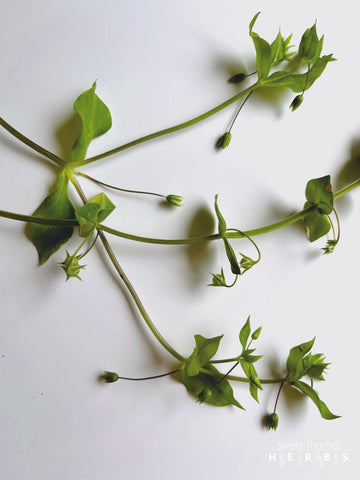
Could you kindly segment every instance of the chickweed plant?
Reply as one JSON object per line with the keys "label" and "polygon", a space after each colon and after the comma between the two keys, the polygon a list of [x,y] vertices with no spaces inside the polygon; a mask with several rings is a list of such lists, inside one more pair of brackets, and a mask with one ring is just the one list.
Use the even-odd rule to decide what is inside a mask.
{"label": "chickweed plant", "polygon": [[[318,38],[316,24],[305,30],[297,49],[291,43],[291,35],[284,38],[280,31],[271,44],[253,31],[259,14],[255,14],[249,25],[249,34],[255,48],[256,72],[240,72],[230,78],[229,82],[240,85],[238,93],[205,113],[177,125],[147,135],[90,158],[86,157],[88,146],[92,140],[106,133],[113,126],[109,109],[96,94],[96,82],[76,99],[74,107],[82,122],[81,132],[73,146],[70,158],[66,161],[30,140],[1,118],[0,124],[11,135],[50,161],[57,168],[53,190],[30,215],[0,210],[0,217],[30,223],[32,242],[37,249],[40,266],[48,261],[52,255],[66,244],[75,233],[78,237],[78,246],[74,252],[64,251],[64,259],[59,266],[64,271],[66,280],[77,281],[85,271],[84,258],[97,242],[101,242],[113,267],[121,279],[152,335],[176,362],[176,368],[161,375],[142,378],[129,378],[112,371],[103,372],[102,379],[106,384],[127,380],[147,380],[170,375],[182,383],[198,402],[216,406],[233,406],[243,409],[233,392],[231,384],[235,382],[247,383],[253,400],[259,402],[259,392],[266,384],[279,384],[274,410],[266,415],[266,424],[269,429],[277,429],[279,420],[276,410],[282,387],[287,384],[311,399],[325,420],[338,419],[320,398],[314,387],[314,381],[323,381],[329,365],[322,353],[313,353],[314,338],[291,348],[284,364],[286,373],[280,378],[259,378],[254,365],[263,358],[257,354],[255,345],[261,335],[261,327],[252,330],[249,317],[239,330],[239,349],[233,356],[215,360],[223,335],[207,338],[199,334],[195,335],[193,353],[187,358],[161,335],[111,248],[108,237],[115,236],[135,242],[169,245],[200,244],[206,242],[219,242],[223,244],[228,261],[226,277],[223,267],[210,278],[209,287],[233,287],[239,278],[261,261],[261,254],[254,238],[298,222],[304,222],[310,243],[330,234],[330,238],[323,248],[325,254],[332,254],[340,238],[340,225],[338,215],[334,208],[334,201],[360,185],[359,179],[334,193],[332,189],[330,175],[309,180],[305,189],[305,202],[302,210],[274,223],[247,231],[233,227],[229,228],[221,210],[219,194],[214,195],[214,215],[217,222],[217,233],[202,237],[167,239],[133,235],[107,226],[104,222],[116,207],[102,189],[111,189],[139,195],[155,196],[176,208],[183,205],[182,197],[176,194],[136,191],[105,183],[86,174],[84,169],[87,165],[118,154],[135,146],[192,126],[236,103],[238,108],[227,129],[213,143],[220,149],[230,148],[233,126],[240,112],[253,93],[265,87],[275,89],[288,88],[295,94],[289,108],[293,111],[306,107],[306,93],[334,59],[331,54],[322,55],[324,37]],[[231,240],[243,238],[252,244],[254,251],[253,258],[234,250]],[[81,177],[95,183],[101,190],[89,200],[80,184]],[[76,209],[70,198],[68,189],[73,189],[80,198],[83,205]],[[253,84],[241,90],[241,84],[248,77],[254,78]]]}

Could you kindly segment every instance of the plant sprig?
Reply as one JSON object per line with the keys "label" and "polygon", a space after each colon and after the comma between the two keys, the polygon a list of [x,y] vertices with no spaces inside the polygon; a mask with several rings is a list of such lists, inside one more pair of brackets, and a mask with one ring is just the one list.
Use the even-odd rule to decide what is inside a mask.
{"label": "plant sprig", "polygon": [[[0,125],[16,138],[55,164],[57,168],[57,175],[52,189],[31,216],[0,210],[0,217],[31,223],[32,241],[37,250],[40,266],[48,261],[50,257],[68,242],[76,229],[81,241],[73,255],[66,250],[66,258],[60,265],[65,272],[67,278],[80,278],[79,273],[85,266],[78,263],[91,249],[99,237],[115,270],[122,280],[147,326],[161,346],[178,362],[178,366],[169,372],[151,377],[134,379],[109,371],[103,373],[104,382],[113,383],[121,379],[134,380],[152,379],[176,374],[187,390],[195,396],[199,402],[217,406],[231,405],[244,409],[235,397],[230,381],[248,383],[251,396],[258,402],[260,392],[265,384],[280,384],[273,412],[268,417],[268,427],[275,430],[279,422],[276,410],[282,386],[286,384],[300,391],[314,402],[322,417],[326,419],[338,418],[327,407],[313,388],[313,380],[324,380],[324,374],[329,365],[322,354],[311,354],[314,340],[291,348],[286,363],[287,376],[271,379],[259,379],[255,365],[263,356],[256,354],[252,343],[260,337],[261,327],[251,332],[250,316],[240,330],[239,337],[241,352],[233,358],[215,359],[223,335],[211,338],[195,335],[195,347],[189,356],[179,353],[158,331],[129,279],[119,263],[104,233],[140,242],[171,245],[193,244],[217,240],[222,241],[234,280],[232,284],[227,284],[222,267],[220,274],[213,274],[212,286],[232,287],[238,278],[259,262],[261,258],[260,250],[252,238],[257,235],[268,233],[299,221],[304,221],[311,243],[333,231],[333,237],[323,249],[325,253],[331,253],[341,237],[339,218],[333,207],[333,201],[360,185],[359,179],[333,194],[329,175],[308,181],[305,192],[306,202],[302,210],[284,219],[266,226],[246,231],[228,227],[218,205],[218,195],[215,196],[215,212],[218,223],[218,233],[202,237],[179,239],[162,239],[136,236],[106,226],[102,223],[111,214],[116,206],[102,191],[88,200],[78,181],[77,176],[86,178],[103,187],[128,192],[162,197],[170,205],[181,206],[184,200],[178,195],[164,195],[147,191],[137,191],[113,186],[97,180],[81,171],[81,167],[159,137],[187,128],[204,120],[237,102],[241,102],[227,130],[216,143],[219,148],[229,147],[232,136],[231,131],[240,112],[253,93],[265,87],[276,88],[288,88],[297,94],[290,106],[294,112],[303,101],[304,94],[321,75],[330,61],[334,60],[332,55],[321,55],[324,37],[318,38],[315,24],[304,32],[297,50],[290,50],[291,35],[285,38],[280,31],[271,44],[254,32],[254,26],[259,14],[255,14],[249,25],[249,35],[254,45],[256,57],[256,71],[250,74],[240,73],[230,78],[230,83],[241,83],[246,77],[257,75],[254,83],[214,108],[190,120],[142,137],[96,156],[87,158],[87,150],[93,140],[109,131],[112,125],[110,110],[96,94],[96,82],[75,100],[74,109],[81,120],[82,128],[72,148],[70,159],[66,161],[27,138],[1,118]],[[246,238],[258,252],[255,260],[240,252],[240,261],[229,240]],[[73,187],[83,203],[82,207],[76,209],[69,194],[69,184]],[[232,362],[232,366],[224,372],[219,371],[214,365]],[[239,366],[245,376],[236,376],[231,373]],[[337,222],[337,236],[330,216],[333,212]],[[310,379],[310,385],[304,381],[304,377]],[[78,253],[89,244],[84,253]]]}

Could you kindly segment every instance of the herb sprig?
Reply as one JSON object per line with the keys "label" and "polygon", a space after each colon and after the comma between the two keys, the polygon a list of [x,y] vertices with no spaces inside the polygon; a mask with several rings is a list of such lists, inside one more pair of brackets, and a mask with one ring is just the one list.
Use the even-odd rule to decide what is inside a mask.
{"label": "herb sprig", "polygon": [[[211,286],[232,287],[241,276],[261,260],[261,252],[252,237],[268,233],[299,221],[304,221],[311,243],[333,231],[333,236],[323,249],[326,254],[332,253],[340,238],[340,224],[338,215],[333,206],[334,201],[360,185],[360,178],[333,194],[330,175],[309,180],[305,190],[306,201],[302,210],[272,224],[246,231],[236,228],[228,228],[215,196],[215,213],[218,224],[218,233],[202,237],[178,239],[163,239],[137,236],[108,227],[103,223],[116,207],[103,191],[88,200],[77,178],[84,177],[105,188],[160,197],[171,205],[179,207],[183,204],[182,196],[173,194],[164,195],[152,192],[136,191],[107,184],[84,173],[81,167],[154,139],[189,127],[204,120],[237,102],[241,102],[227,130],[216,143],[219,148],[228,148],[232,137],[231,132],[239,113],[254,92],[263,88],[288,88],[297,94],[289,107],[294,111],[302,104],[305,93],[321,75],[333,59],[332,55],[321,55],[324,37],[318,38],[315,24],[304,32],[297,50],[290,44],[292,36],[283,37],[280,31],[271,44],[253,31],[259,13],[252,18],[249,27],[249,34],[255,48],[256,60],[256,72],[249,73],[241,72],[230,78],[230,83],[240,84],[245,78],[257,75],[254,83],[214,108],[188,121],[145,136],[93,157],[86,158],[87,150],[92,140],[106,133],[113,126],[109,109],[96,94],[96,82],[75,101],[74,108],[82,122],[81,132],[73,146],[70,159],[66,161],[27,138],[1,118],[0,125],[16,138],[48,159],[57,166],[57,175],[52,190],[31,216],[0,210],[1,217],[30,223],[33,243],[37,250],[40,264],[46,263],[53,254],[69,241],[76,228],[80,242],[74,253],[66,252],[66,257],[60,264],[66,275],[66,279],[79,278],[84,268],[79,262],[93,247],[97,241],[101,241],[114,268],[122,280],[146,324],[156,339],[179,364],[170,372],[150,377],[134,379],[109,371],[104,372],[103,379],[107,384],[121,380],[142,380],[174,375],[199,402],[217,406],[234,406],[244,409],[235,396],[230,382],[247,382],[251,396],[258,402],[259,394],[265,384],[280,384],[273,412],[266,416],[268,428],[277,429],[279,419],[276,411],[280,393],[285,384],[300,391],[312,400],[323,418],[328,420],[338,418],[327,407],[313,387],[313,380],[324,381],[324,374],[328,367],[323,354],[312,354],[314,339],[291,348],[286,363],[286,373],[282,378],[260,379],[254,365],[263,357],[255,354],[254,342],[259,339],[261,327],[251,331],[250,316],[239,331],[239,353],[231,358],[215,359],[223,335],[210,338],[195,334],[195,347],[189,356],[181,354],[158,331],[129,279],[119,263],[104,233],[139,242],[168,245],[194,244],[218,240],[222,242],[234,280],[230,285],[226,282],[223,267],[220,273],[213,274]],[[234,239],[247,239],[255,249],[258,256],[254,259],[243,253],[237,254],[230,241]],[[69,186],[73,186],[84,205],[76,209],[69,195]],[[215,365],[233,363],[230,368],[222,373]],[[245,376],[234,376],[233,371],[240,368]],[[337,234],[330,216],[333,212],[336,218]]]}

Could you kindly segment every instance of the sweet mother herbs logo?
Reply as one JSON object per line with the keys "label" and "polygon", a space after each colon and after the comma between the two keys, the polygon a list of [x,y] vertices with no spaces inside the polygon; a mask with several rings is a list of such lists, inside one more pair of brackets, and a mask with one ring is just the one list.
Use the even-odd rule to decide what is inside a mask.
{"label": "sweet mother herbs logo", "polygon": [[315,467],[321,470],[336,465],[347,464],[351,459],[350,450],[344,447],[340,442],[328,441],[289,442],[285,442],[279,441],[274,449],[270,449],[267,454],[267,459],[269,463],[276,465],[283,470],[287,468],[300,467]]}

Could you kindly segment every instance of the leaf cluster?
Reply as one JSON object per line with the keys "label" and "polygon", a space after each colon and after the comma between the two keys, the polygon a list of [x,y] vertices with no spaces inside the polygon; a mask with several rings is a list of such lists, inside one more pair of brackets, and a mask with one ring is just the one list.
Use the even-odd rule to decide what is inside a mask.
{"label": "leaf cluster", "polygon": [[250,392],[253,398],[258,402],[258,389],[262,390],[262,386],[253,363],[258,361],[262,356],[254,355],[255,349],[250,347],[250,344],[260,336],[261,328],[256,329],[251,335],[250,321],[249,317],[240,331],[239,336],[240,343],[242,347],[242,352],[238,357],[234,359],[235,363],[228,373],[222,374],[212,365],[211,361],[218,349],[222,336],[210,338],[206,338],[200,335],[195,335],[195,347],[191,356],[187,358],[182,367],[181,372],[180,379],[187,389],[197,397],[199,402],[217,406],[235,405],[239,408],[243,408],[238,401],[234,398],[233,391],[227,376],[236,366],[240,364],[243,371],[248,379]]}
{"label": "leaf cluster", "polygon": [[[284,38],[280,31],[275,39],[271,44],[257,34],[252,30],[260,12],[254,16],[249,25],[249,34],[253,41],[256,53],[256,69],[260,86],[273,87],[281,88],[282,87],[290,88],[295,93],[303,93],[310,88],[313,84],[321,75],[329,62],[335,59],[330,55],[321,55],[323,45],[324,35],[319,40],[316,29],[316,24],[306,30],[303,34],[297,51],[290,51],[293,45],[290,46],[292,35]],[[272,68],[282,63],[289,64],[289,70],[279,70],[271,72]],[[308,67],[307,72],[301,73],[296,73],[304,66]]]}
{"label": "leaf cluster", "polygon": [[324,380],[323,374],[327,368],[329,364],[324,362],[325,358],[323,354],[314,354],[309,353],[313,346],[315,338],[307,342],[297,345],[290,350],[286,363],[286,368],[288,373],[287,378],[288,382],[310,398],[314,402],[323,418],[329,420],[339,418],[338,416],[333,414],[322,400],[321,401],[318,394],[314,389],[314,388],[301,380],[305,375],[312,379]]}
{"label": "leaf cluster", "polygon": [[331,176],[327,175],[323,177],[310,180],[307,184],[305,192],[306,200],[307,200],[304,205],[304,210],[309,208],[312,210],[305,216],[304,221],[308,230],[309,240],[312,242],[327,234],[330,230],[331,226],[328,216],[333,210],[333,196],[330,177]]}

